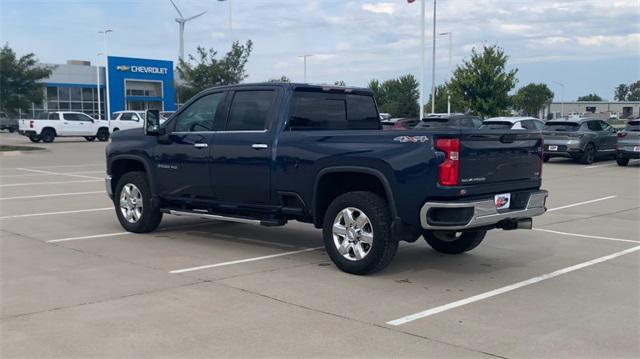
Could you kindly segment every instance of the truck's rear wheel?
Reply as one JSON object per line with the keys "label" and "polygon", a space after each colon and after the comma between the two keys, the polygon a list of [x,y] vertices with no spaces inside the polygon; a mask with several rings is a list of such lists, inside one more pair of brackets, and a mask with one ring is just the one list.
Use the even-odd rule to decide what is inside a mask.
{"label": "truck's rear wheel", "polygon": [[46,143],[50,143],[54,141],[55,137],[55,131],[49,128],[45,128],[42,132],[40,138],[41,136],[42,141]]}
{"label": "truck's rear wheel", "polygon": [[486,234],[486,231],[463,232],[445,231],[425,231],[424,238],[431,247],[438,252],[448,254],[460,254],[471,250],[478,246],[483,240]]}
{"label": "truck's rear wheel", "polygon": [[157,228],[162,218],[162,214],[158,206],[153,204],[151,191],[148,183],[146,173],[137,171],[139,172],[130,172],[123,175],[118,182],[114,197],[114,204],[118,219],[123,228],[130,232],[141,233],[151,232]]}
{"label": "truck's rear wheel", "polygon": [[34,143],[37,143],[41,141],[41,137],[38,135],[31,135],[30,137],[29,135],[29,140]]}
{"label": "truck's rear wheel", "polygon": [[87,136],[83,137],[88,141],[91,142],[95,140],[97,138],[94,136]]}
{"label": "truck's rear wheel", "polygon": [[357,191],[343,194],[337,197],[329,206],[324,216],[323,235],[326,250],[330,257],[337,267],[346,272],[354,274],[365,274],[378,271],[386,267],[390,263],[398,248],[398,242],[391,236],[391,216],[387,202],[381,196],[371,192]]}

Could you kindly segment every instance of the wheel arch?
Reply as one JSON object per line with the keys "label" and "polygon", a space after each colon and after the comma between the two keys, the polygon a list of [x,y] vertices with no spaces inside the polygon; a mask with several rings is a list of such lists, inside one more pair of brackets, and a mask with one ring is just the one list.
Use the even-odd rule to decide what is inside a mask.
{"label": "wheel arch", "polygon": [[112,190],[114,194],[119,179],[126,173],[134,171],[141,171],[146,173],[147,179],[151,190],[155,195],[156,184],[153,178],[150,164],[144,158],[133,155],[117,155],[110,160],[109,173],[112,179],[111,184]]}
{"label": "wheel arch", "polygon": [[[387,200],[393,219],[397,218],[397,214],[395,200],[391,186],[387,178],[381,171],[372,168],[355,166],[336,166],[322,169],[318,174],[315,181],[314,186],[312,208],[314,226],[318,229],[322,227],[325,212],[331,202],[339,195],[348,192],[358,190],[367,190],[381,195]],[[340,186],[333,185],[332,179],[345,180],[339,182]],[[362,178],[374,182],[362,183],[355,183]]]}

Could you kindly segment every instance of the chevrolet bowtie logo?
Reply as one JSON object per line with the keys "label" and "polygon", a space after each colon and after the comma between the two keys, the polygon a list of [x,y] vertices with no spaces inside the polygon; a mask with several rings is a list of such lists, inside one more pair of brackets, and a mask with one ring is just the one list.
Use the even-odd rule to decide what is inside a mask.
{"label": "chevrolet bowtie logo", "polygon": [[122,71],[129,71],[130,67],[125,65],[120,65],[116,67],[117,70]]}

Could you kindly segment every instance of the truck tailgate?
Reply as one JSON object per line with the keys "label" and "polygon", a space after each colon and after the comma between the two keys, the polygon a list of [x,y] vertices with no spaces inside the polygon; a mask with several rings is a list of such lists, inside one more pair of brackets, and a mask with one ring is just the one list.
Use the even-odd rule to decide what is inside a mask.
{"label": "truck tailgate", "polygon": [[534,131],[470,130],[461,130],[460,141],[460,161],[459,184],[463,186],[473,184],[490,183],[528,179],[536,179],[541,177],[542,151],[543,142],[541,133]]}

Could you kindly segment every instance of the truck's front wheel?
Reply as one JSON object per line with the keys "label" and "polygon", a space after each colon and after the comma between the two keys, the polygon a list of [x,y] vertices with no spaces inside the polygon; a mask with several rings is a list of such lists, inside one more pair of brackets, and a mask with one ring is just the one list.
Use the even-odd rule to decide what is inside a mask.
{"label": "truck's front wheel", "polygon": [[330,205],[325,213],[323,227],[323,237],[326,250],[330,257],[337,267],[346,272],[354,274],[365,274],[378,271],[386,267],[390,263],[398,248],[398,241],[391,237],[391,215],[386,200],[373,192],[355,191],[338,196]]}
{"label": "truck's front wheel", "polygon": [[162,218],[162,214],[157,206],[151,199],[152,195],[145,172],[130,172],[123,175],[117,183],[114,199],[114,204],[118,219],[123,228],[130,232],[139,233],[146,233],[155,230],[159,224]]}
{"label": "truck's front wheel", "polygon": [[438,252],[448,254],[460,254],[471,250],[478,246],[483,240],[487,231],[460,232],[446,231],[425,231],[424,238],[431,247]]}

